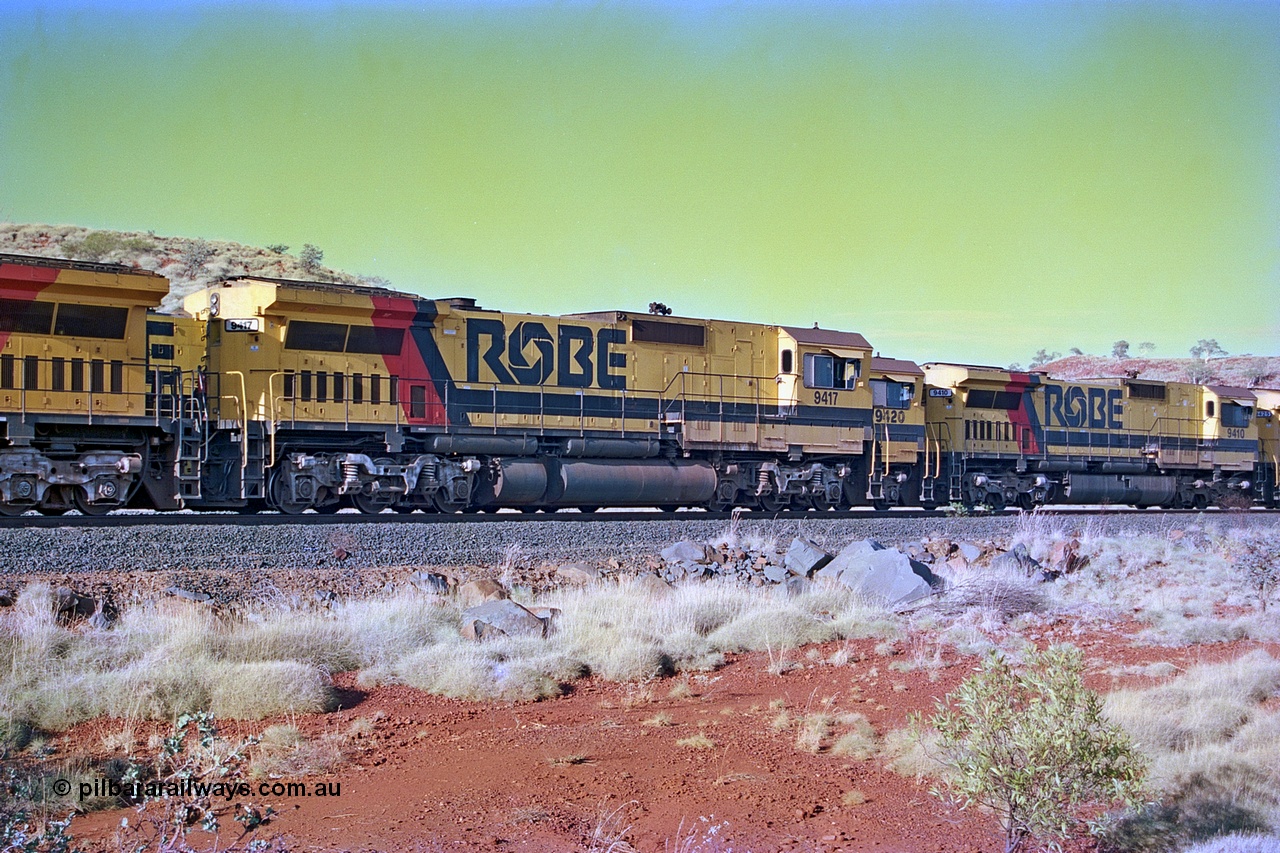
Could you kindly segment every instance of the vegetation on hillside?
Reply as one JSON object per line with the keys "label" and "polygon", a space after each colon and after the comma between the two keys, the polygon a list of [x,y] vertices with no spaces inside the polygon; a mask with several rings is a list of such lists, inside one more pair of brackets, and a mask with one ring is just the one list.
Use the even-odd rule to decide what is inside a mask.
{"label": "vegetation on hillside", "polygon": [[[157,235],[153,232],[125,232],[64,225],[23,224],[0,222],[0,252],[123,264],[164,274],[170,281],[170,293],[162,303],[162,310],[173,311],[179,308],[183,297],[222,278],[246,275],[387,287],[391,283],[381,278],[349,273],[322,266],[324,251],[310,242],[294,248],[281,243],[258,247],[233,242]],[[1044,370],[1053,378],[1066,380],[1134,376],[1152,380],[1214,383],[1245,387],[1280,387],[1280,356],[1229,356],[1214,339],[1202,339],[1189,348],[1188,358],[1154,358],[1155,345],[1149,342],[1116,341],[1109,356],[1087,354],[1073,346],[1066,357],[1041,348],[1029,362],[1029,369]],[[1139,357],[1130,357],[1136,347]],[[1010,369],[1023,369],[1015,363]]]}
{"label": "vegetation on hillside", "polygon": [[1134,376],[1144,379],[1164,381],[1194,382],[1242,387],[1280,388],[1280,357],[1258,356],[1230,356],[1205,360],[1190,358],[1129,358],[1119,359],[1102,356],[1081,355],[1062,358],[1046,363],[1041,367],[1056,379],[1072,380],[1103,377],[1117,377]]}
{"label": "vegetation on hillside", "polygon": [[153,232],[126,232],[90,229],[77,226],[5,223],[0,222],[0,252],[97,262],[115,263],[160,273],[170,279],[170,293],[161,304],[164,310],[177,310],[183,297],[222,278],[244,275],[332,282],[356,285],[387,286],[388,282],[380,278],[357,275],[322,266],[323,250],[308,242],[291,253],[290,247],[283,244],[255,247],[233,242],[157,235]]}
{"label": "vegetation on hillside", "polygon": [[[1115,341],[1110,355],[1095,355],[1084,353],[1079,347],[1072,347],[1065,357],[1059,352],[1039,349],[1028,364],[1028,369],[1046,371],[1051,378],[1074,381],[1094,378],[1125,377],[1164,381],[1216,384],[1252,388],[1280,388],[1280,356],[1229,355],[1215,339],[1200,339],[1188,349],[1188,357],[1154,357],[1155,345],[1144,341],[1137,346],[1139,356],[1133,356],[1130,342],[1123,340]],[[1008,369],[1021,371],[1022,365],[1013,363]]]}

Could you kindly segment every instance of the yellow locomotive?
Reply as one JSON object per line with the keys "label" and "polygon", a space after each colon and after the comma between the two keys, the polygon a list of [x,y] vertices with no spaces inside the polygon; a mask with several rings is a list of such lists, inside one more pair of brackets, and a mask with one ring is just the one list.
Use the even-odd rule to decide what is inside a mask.
{"label": "yellow locomotive", "polygon": [[457,511],[616,506],[784,509],[913,506],[1071,503],[1190,507],[1260,501],[1274,507],[1280,463],[1280,392],[1119,379],[1061,382],[1039,373],[881,358],[859,333],[615,311],[555,316],[502,313],[466,299],[429,299],[385,289],[254,277],[232,278],[187,296],[182,317],[155,313],[168,285],[163,277],[121,266],[0,255],[0,513],[106,512],[121,506],[332,512],[340,508]]}
{"label": "yellow locomotive", "polygon": [[[857,333],[618,312],[552,316],[506,314],[481,308],[468,299],[429,300],[403,293],[293,281],[242,277],[187,296],[185,310],[207,326],[208,415],[218,428],[209,450],[202,501],[213,506],[261,500],[285,512],[334,510],[348,502],[365,512],[414,507],[442,510],[622,506],[749,506],[776,511],[793,505],[825,508],[898,499],[923,437],[922,411],[892,424],[888,438],[877,438],[870,345]],[[901,411],[902,387],[896,385],[892,411]],[[919,390],[915,369],[907,409]]]}
{"label": "yellow locomotive", "polygon": [[[203,415],[193,373],[182,369],[181,358],[200,359],[200,349],[186,341],[174,342],[155,360],[148,348],[148,313],[169,290],[164,277],[122,266],[0,255],[0,446],[0,513],[12,515],[31,509],[58,514],[74,507],[87,514],[100,514],[128,503],[141,490],[152,505],[165,510],[179,507],[185,495],[196,494]],[[180,463],[185,463],[186,479],[179,478]]]}
{"label": "yellow locomotive", "polygon": [[1009,503],[1028,508],[1046,503],[1099,504],[1201,508],[1213,503],[1231,503],[1234,495],[1251,500],[1258,461],[1258,428],[1254,422],[1255,394],[1247,389],[1131,379],[1098,379],[1079,382],[1057,381],[1039,373],[1012,372],[993,367],[936,363],[926,364],[928,444],[935,449],[938,465],[929,472],[922,489],[928,497],[1000,509]]}

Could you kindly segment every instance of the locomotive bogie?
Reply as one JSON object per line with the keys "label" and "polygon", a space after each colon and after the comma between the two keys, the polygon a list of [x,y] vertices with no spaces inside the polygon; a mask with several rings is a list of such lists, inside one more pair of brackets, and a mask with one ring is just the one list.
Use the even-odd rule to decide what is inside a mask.
{"label": "locomotive bogie", "polygon": [[139,476],[142,470],[142,457],[138,454],[102,451],[81,454],[71,459],[54,459],[36,450],[27,448],[0,451],[0,504],[13,515],[44,506],[63,507],[69,501],[80,507],[102,508],[107,510],[121,506],[139,483]]}

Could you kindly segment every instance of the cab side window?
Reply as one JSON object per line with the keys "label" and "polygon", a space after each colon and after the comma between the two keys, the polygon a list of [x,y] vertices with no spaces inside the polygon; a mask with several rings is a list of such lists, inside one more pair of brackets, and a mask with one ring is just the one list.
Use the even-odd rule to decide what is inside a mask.
{"label": "cab side window", "polygon": [[856,359],[847,359],[828,354],[810,353],[804,355],[804,383],[806,387],[840,389],[854,388],[860,373],[860,361]]}
{"label": "cab side window", "polygon": [[1242,406],[1237,404],[1224,402],[1221,411],[1222,426],[1226,427],[1239,428],[1248,427],[1252,416],[1252,407]]}
{"label": "cab side window", "polygon": [[910,408],[914,393],[914,383],[902,383],[889,380],[874,379],[869,381],[873,395],[873,405],[877,407],[900,409]]}

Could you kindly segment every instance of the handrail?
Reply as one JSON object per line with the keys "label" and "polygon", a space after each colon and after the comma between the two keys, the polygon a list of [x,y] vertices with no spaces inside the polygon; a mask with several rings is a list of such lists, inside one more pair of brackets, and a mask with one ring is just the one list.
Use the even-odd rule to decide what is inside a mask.
{"label": "handrail", "polygon": [[875,439],[874,426],[872,430],[871,454],[868,463],[868,473],[873,475],[876,467],[876,454],[877,442]]}
{"label": "handrail", "polygon": [[[247,470],[248,464],[248,434],[247,387],[244,372],[236,370],[224,371],[229,376],[239,376],[241,389],[240,406],[242,461],[241,469],[243,483],[243,472]],[[219,399],[226,399],[225,395]]]}
{"label": "handrail", "polygon": [[929,439],[927,425],[923,439],[924,447],[924,451],[921,469],[921,474],[922,480],[928,478],[929,464]]}
{"label": "handrail", "polygon": [[[23,424],[35,415],[53,413],[82,417],[91,425],[104,415],[148,420],[159,429],[165,416],[175,420],[184,416],[181,403],[191,372],[176,365],[153,364],[145,360],[104,358],[82,358],[24,356],[15,360],[15,376],[11,385],[0,390],[14,393],[18,400],[12,412]],[[96,363],[101,366],[103,383],[102,390],[95,390],[93,372]],[[36,364],[37,377],[34,384],[27,384],[29,358]],[[108,379],[107,369],[115,372],[117,364],[119,384]],[[31,399],[47,398],[49,403],[31,404]],[[60,368],[61,372],[54,373],[43,368]],[[171,380],[173,384],[172,390],[164,390]],[[104,406],[102,414],[98,412],[98,405]],[[63,386],[55,389],[55,380]]]}
{"label": "handrail", "polygon": [[276,456],[277,412],[277,400],[274,390],[274,382],[276,377],[285,375],[284,371],[272,372],[268,377],[268,401],[270,408],[269,435],[270,439],[269,446],[270,452],[268,458],[265,462],[264,467],[273,467]]}

